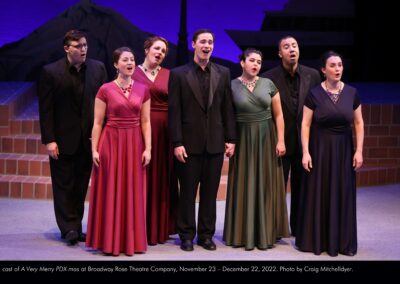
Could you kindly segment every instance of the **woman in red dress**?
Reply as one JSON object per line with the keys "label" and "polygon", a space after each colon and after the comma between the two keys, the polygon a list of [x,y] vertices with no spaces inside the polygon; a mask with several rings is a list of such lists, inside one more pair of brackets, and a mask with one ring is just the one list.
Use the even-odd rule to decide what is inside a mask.
{"label": "woman in red dress", "polygon": [[[114,81],[105,84],[99,89],[95,101],[95,115],[92,133],[92,141],[93,169],[91,181],[91,193],[86,246],[101,250],[107,254],[118,255],[123,251],[127,256],[147,251],[146,226],[146,167],[149,163],[151,158],[150,94],[147,86],[131,79],[135,66],[135,62],[132,50],[126,47],[122,47],[115,50],[113,54],[113,60],[118,76]],[[102,127],[106,117],[106,125]]]}
{"label": "woman in red dress", "polygon": [[168,43],[166,39],[158,36],[154,36],[147,39],[144,44],[145,58],[144,62],[136,68],[132,78],[145,84],[149,87],[151,98],[151,111],[152,143],[152,160],[148,168],[147,185],[147,236],[149,245],[155,245],[158,243],[163,243],[168,239],[170,234],[176,234],[176,218],[178,194],[177,179],[173,169],[173,153],[170,145],[168,133],[168,88],[169,70],[161,67],[160,65],[163,61],[168,51]]}

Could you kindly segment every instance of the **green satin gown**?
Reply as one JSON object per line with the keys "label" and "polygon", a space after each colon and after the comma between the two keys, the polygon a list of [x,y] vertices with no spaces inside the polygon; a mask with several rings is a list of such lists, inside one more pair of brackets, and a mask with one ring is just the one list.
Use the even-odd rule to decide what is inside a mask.
{"label": "green satin gown", "polygon": [[247,250],[251,250],[256,247],[263,250],[273,246],[277,239],[289,236],[289,232],[282,163],[280,158],[276,156],[277,133],[275,125],[272,119],[271,110],[272,97],[277,94],[277,89],[271,80],[264,78],[259,78],[252,93],[238,79],[232,80],[232,89],[237,125],[238,140],[236,144],[235,155],[230,159],[224,230],[224,240],[228,246],[243,247]]}

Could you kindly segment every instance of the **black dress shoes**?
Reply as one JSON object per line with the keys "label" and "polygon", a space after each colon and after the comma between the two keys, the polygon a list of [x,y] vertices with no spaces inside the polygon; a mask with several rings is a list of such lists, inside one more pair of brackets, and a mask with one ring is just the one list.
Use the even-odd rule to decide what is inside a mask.
{"label": "black dress shoes", "polygon": [[355,256],[356,253],[354,252],[341,252],[341,254],[348,256]]}
{"label": "black dress shoes", "polygon": [[86,242],[86,234],[84,233],[80,233],[78,239],[79,242]]}
{"label": "black dress shoes", "polygon": [[198,240],[198,245],[202,246],[204,249],[214,251],[212,250],[216,250],[216,246],[214,242],[213,243],[212,239],[206,239],[202,240]]}
{"label": "black dress shoes", "polygon": [[181,243],[180,248],[184,251],[192,251],[194,250],[192,241],[190,240],[181,240]]}
{"label": "black dress shoes", "polygon": [[79,237],[79,233],[78,232],[74,230],[71,230],[66,233],[65,238],[69,245],[75,245],[78,241]]}

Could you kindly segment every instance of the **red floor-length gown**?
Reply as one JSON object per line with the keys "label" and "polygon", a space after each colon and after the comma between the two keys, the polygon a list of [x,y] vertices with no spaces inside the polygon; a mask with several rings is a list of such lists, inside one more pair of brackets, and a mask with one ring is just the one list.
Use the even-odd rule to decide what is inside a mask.
{"label": "red floor-length gown", "polygon": [[106,124],[102,132],[98,146],[100,158],[100,167],[93,166],[91,181],[91,193],[89,214],[86,246],[101,250],[105,253],[132,255],[136,252],[143,252],[147,251],[146,228],[146,170],[142,165],[142,154],[144,150],[144,145],[140,122],[140,111],[143,103],[150,98],[149,89],[143,84],[134,81],[131,92],[127,98],[115,82],[110,82],[101,87],[96,97],[106,103]]}
{"label": "red floor-length gown", "polygon": [[163,243],[168,239],[170,234],[176,234],[176,219],[178,199],[178,192],[177,179],[173,167],[173,155],[172,148],[169,141],[168,128],[168,89],[169,69],[161,68],[153,82],[147,77],[141,68],[137,67],[132,78],[145,84],[149,87],[151,99],[151,116],[152,138],[152,159],[148,168],[147,183],[147,231],[148,243],[152,245],[159,243]]}

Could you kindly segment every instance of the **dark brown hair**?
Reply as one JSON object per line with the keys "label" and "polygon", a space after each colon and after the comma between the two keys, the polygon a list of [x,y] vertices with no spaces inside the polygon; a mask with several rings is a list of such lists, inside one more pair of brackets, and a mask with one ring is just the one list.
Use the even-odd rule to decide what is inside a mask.
{"label": "dark brown hair", "polygon": [[281,37],[278,42],[278,50],[280,50],[280,46],[282,41],[289,38],[293,38],[297,42],[296,38],[291,35],[286,35],[282,37]]}
{"label": "dark brown hair", "polygon": [[338,53],[332,50],[330,50],[322,54],[321,58],[320,59],[321,68],[325,68],[326,67],[326,63],[329,58],[335,56],[339,57],[342,61],[343,60],[341,55]]}
{"label": "dark brown hair", "polygon": [[246,59],[250,54],[255,53],[261,56],[261,59],[263,59],[263,55],[262,52],[254,48],[247,48],[247,49],[243,51],[239,57],[240,61],[246,62],[245,61]]}
{"label": "dark brown hair", "polygon": [[148,38],[147,38],[144,43],[144,50],[148,49],[157,41],[161,41],[165,43],[166,47],[166,54],[168,53],[169,47],[168,41],[164,38],[160,36],[152,36]]}
{"label": "dark brown hair", "polygon": [[86,38],[86,34],[83,32],[79,30],[70,30],[64,35],[63,44],[64,46],[68,46],[69,45],[71,41],[77,41],[81,39],[82,38]]}
{"label": "dark brown hair", "polygon": [[208,33],[212,35],[213,39],[213,41],[215,37],[213,32],[209,29],[199,29],[195,31],[192,38],[192,42],[196,42],[197,39],[199,35],[204,33]]}
{"label": "dark brown hair", "polygon": [[128,47],[122,47],[115,49],[113,52],[112,57],[113,63],[117,64],[119,60],[122,53],[125,52],[129,52],[133,54],[134,56],[133,50]]}

